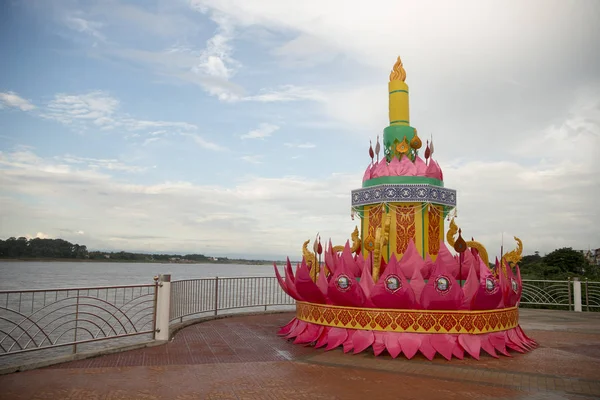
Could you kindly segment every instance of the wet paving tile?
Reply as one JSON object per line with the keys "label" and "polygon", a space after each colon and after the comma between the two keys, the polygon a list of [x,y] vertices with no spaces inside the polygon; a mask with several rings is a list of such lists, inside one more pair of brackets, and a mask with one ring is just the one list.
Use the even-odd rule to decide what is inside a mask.
{"label": "wet paving tile", "polygon": [[[142,399],[312,399],[466,399],[565,399],[582,400],[600,397],[600,378],[597,373],[600,347],[600,319],[571,313],[564,319],[561,312],[527,311],[520,316],[527,333],[540,342],[540,347],[532,352],[498,359],[484,356],[478,361],[469,358],[449,361],[439,358],[430,361],[418,356],[411,360],[401,358],[393,359],[387,354],[376,358],[370,353],[355,355],[345,354],[339,349],[328,352],[307,346],[296,345],[277,336],[275,332],[292,318],[292,314],[274,314],[226,318],[189,326],[177,332],[173,340],[163,345],[61,364],[41,369],[0,376],[0,399],[125,399],[129,400]],[[561,329],[561,319],[576,330]]]}

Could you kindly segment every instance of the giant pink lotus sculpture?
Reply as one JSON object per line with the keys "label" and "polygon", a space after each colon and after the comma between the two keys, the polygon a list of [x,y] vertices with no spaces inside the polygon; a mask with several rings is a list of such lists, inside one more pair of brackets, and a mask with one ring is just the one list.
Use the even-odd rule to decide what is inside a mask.
{"label": "giant pink lotus sculpture", "polygon": [[521,257],[522,242],[516,237],[519,247],[496,261],[495,268],[490,268],[487,251],[482,244],[473,240],[464,241],[453,217],[446,239],[457,253],[454,257],[444,243],[444,221],[456,207],[456,190],[445,188],[442,169],[432,157],[434,151],[433,140],[427,142],[423,160],[418,154],[422,144],[415,128],[409,126],[408,87],[405,82],[406,74],[399,57],[390,75],[389,89],[390,125],[384,129],[383,141],[384,157],[378,158],[381,147],[378,136],[375,148],[369,147],[370,164],[364,172],[362,188],[352,191],[352,212],[361,218],[360,233],[357,227],[352,237],[354,243],[333,247],[331,241],[325,250],[324,265],[320,262],[322,251],[320,240],[315,240],[313,253],[307,249],[308,241],[303,244],[303,259],[294,272],[288,259],[283,278],[275,265],[275,272],[281,288],[297,302],[296,317],[280,330],[279,334],[300,344],[310,344],[330,350],[342,345],[345,352],[358,353],[372,348],[376,356],[385,350],[393,357],[403,354],[410,359],[419,352],[430,360],[438,353],[449,360],[453,357],[463,358],[466,353],[478,360],[482,350],[493,357],[510,356],[509,350],[523,353],[536,347],[536,342],[528,337],[519,326],[518,309],[522,286],[518,263]]}
{"label": "giant pink lotus sculpture", "polygon": [[376,356],[386,350],[394,358],[401,354],[411,359],[418,351],[431,361],[437,352],[450,361],[453,356],[462,359],[466,353],[478,360],[482,349],[494,358],[500,354],[510,356],[508,349],[523,353],[536,347],[536,342],[528,337],[518,324],[518,304],[522,290],[518,265],[515,276],[507,263],[497,276],[483,262],[477,254],[465,251],[462,266],[465,278],[463,286],[459,285],[460,264],[442,242],[442,250],[435,262],[422,259],[411,240],[408,250],[399,261],[392,255],[376,284],[372,281],[372,258],[366,260],[360,255],[353,256],[348,244],[340,255],[334,252],[331,243],[325,251],[325,264],[321,269],[316,282],[311,278],[311,272],[304,259],[294,273],[288,259],[283,278],[275,265],[275,272],[281,288],[297,302],[297,316],[279,331],[280,335],[299,344],[310,344],[330,350],[342,345],[345,352],[359,353],[371,347]]}

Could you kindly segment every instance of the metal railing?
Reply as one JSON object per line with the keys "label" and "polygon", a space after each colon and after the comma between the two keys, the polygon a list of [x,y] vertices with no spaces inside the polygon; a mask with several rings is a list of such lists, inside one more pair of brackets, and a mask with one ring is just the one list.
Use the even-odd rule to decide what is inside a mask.
{"label": "metal railing", "polygon": [[219,278],[215,278],[173,281],[171,286],[170,321],[182,321],[187,317],[209,314],[218,315],[220,311],[229,311],[241,309],[262,309],[266,311],[268,307],[287,306],[294,306],[296,302],[282,290],[275,277],[249,277]]}
{"label": "metal railing", "polygon": [[567,308],[571,310],[573,305],[572,290],[572,282],[569,280],[564,281],[552,280],[522,280],[523,290],[520,305],[531,306],[543,306],[559,308]]}
{"label": "metal railing", "polygon": [[148,334],[150,338],[154,337],[155,325],[157,285],[153,284],[139,285],[115,286],[36,290],[0,291],[0,356],[68,346],[72,346],[72,353],[76,353],[78,345],[112,339]]}
{"label": "metal railing", "polygon": [[586,279],[583,283],[584,290],[583,294],[584,298],[582,300],[586,307],[586,311],[600,311],[600,282],[591,282]]}
{"label": "metal railing", "polygon": [[[38,290],[0,291],[0,367],[6,355],[25,357],[36,350],[48,352],[54,357],[58,355],[55,350],[78,352],[78,345],[86,349],[93,345],[106,346],[104,342],[133,344],[134,340],[139,342],[144,334],[148,340],[169,340],[169,324],[211,315],[227,314],[242,311],[292,310],[296,302],[283,292],[275,277],[255,277],[213,278],[171,281],[169,276],[155,277],[155,284]],[[526,307],[555,308],[579,311],[600,311],[600,282],[569,280],[562,281],[523,280],[523,291],[520,305]],[[16,358],[6,357],[14,362]]]}

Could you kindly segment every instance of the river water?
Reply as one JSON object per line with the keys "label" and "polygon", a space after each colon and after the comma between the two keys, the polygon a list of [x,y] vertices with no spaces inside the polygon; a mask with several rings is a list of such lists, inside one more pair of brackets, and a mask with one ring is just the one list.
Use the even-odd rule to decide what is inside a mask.
{"label": "river water", "polygon": [[102,286],[140,284],[153,283],[153,276],[160,274],[172,274],[171,280],[223,277],[251,277],[274,276],[273,265],[208,264],[141,263],[97,262],[38,262],[0,261],[0,290],[18,290]]}

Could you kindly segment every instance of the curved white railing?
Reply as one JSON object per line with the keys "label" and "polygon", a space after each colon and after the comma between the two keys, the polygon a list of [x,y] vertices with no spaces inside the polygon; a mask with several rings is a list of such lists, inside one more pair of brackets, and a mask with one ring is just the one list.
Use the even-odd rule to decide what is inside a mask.
{"label": "curved white railing", "polygon": [[[80,345],[86,350],[93,349],[96,342],[125,344],[156,339],[168,339],[169,325],[204,317],[240,312],[278,310],[293,310],[295,301],[283,292],[275,277],[245,277],[180,280],[169,282],[168,290],[164,290],[162,281],[156,276],[154,284],[13,291],[0,291],[0,368],[6,359],[24,353],[39,352],[60,348],[62,352],[77,353]],[[600,282],[568,280],[564,281],[523,280],[523,291],[520,306],[589,311],[600,311]],[[107,345],[99,344],[96,349]],[[59,354],[50,352],[51,357]]]}

